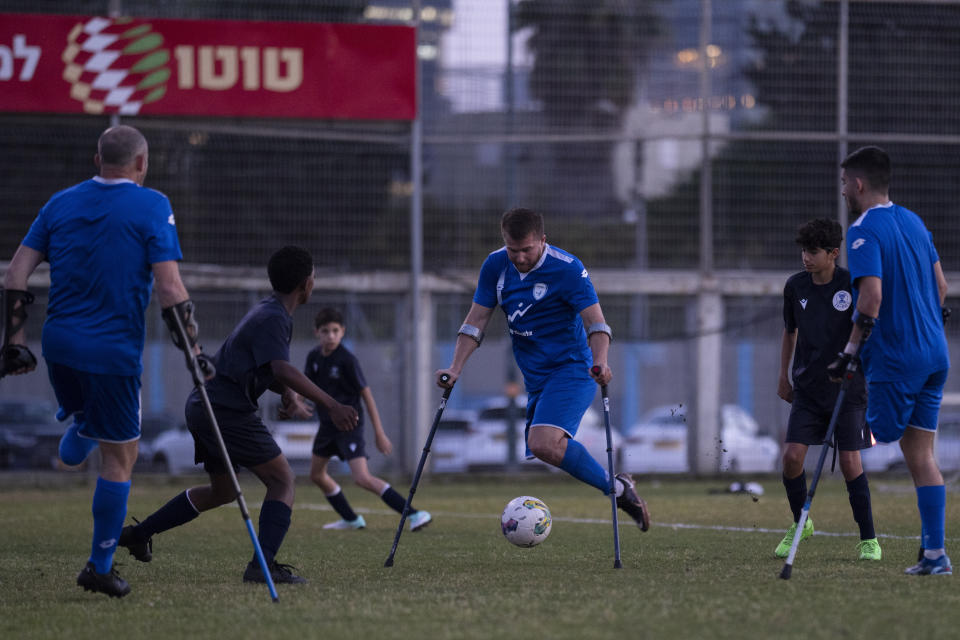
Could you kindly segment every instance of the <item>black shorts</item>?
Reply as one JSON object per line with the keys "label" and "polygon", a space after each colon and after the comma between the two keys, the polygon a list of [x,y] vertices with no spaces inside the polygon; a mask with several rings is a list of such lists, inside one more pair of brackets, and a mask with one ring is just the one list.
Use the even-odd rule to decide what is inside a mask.
{"label": "black shorts", "polygon": [[365,443],[362,425],[359,425],[350,431],[341,431],[332,426],[321,424],[315,437],[312,451],[315,456],[326,458],[339,457],[343,462],[360,457],[368,457],[365,451]]}
{"label": "black shorts", "polygon": [[[822,444],[832,415],[833,407],[826,408],[819,403],[806,399],[795,393],[790,414],[785,442],[812,445]],[[866,423],[866,406],[856,404],[852,406],[844,403],[838,416],[835,434],[838,449],[845,451],[856,451],[872,447],[869,429]]]}
{"label": "black shorts", "polygon": [[[256,413],[215,407],[214,413],[234,469],[241,467],[251,468],[270,461],[282,453],[275,440]],[[193,437],[195,446],[195,464],[203,463],[205,470],[210,474],[217,475],[227,473],[227,468],[222,457],[217,439],[211,427],[202,401],[196,394],[192,394],[188,400],[185,410],[187,425]]]}

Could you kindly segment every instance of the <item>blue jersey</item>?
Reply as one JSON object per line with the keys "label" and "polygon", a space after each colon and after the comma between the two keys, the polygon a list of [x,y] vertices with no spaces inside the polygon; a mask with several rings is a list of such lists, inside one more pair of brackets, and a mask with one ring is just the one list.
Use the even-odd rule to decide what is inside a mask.
{"label": "blue jersey", "polygon": [[40,211],[22,244],[44,254],[50,265],[50,285],[47,315],[42,334],[42,354],[49,361],[92,373],[115,375],[139,375],[142,370],[142,354],[145,337],[145,311],[150,299],[153,279],[151,264],[182,258],[170,203],[164,194],[126,180],[107,180],[97,177],[55,194]]}
{"label": "blue jersey", "polygon": [[510,261],[505,247],[489,254],[482,266],[473,302],[492,309],[499,304],[504,311],[516,361],[524,376],[527,392],[541,391],[552,372],[571,365],[588,369],[592,364],[592,356],[580,315],[583,310],[599,301],[587,271],[579,259],[563,250],[546,245],[540,262],[527,273],[520,273]]}
{"label": "blue jersey", "polygon": [[258,408],[258,398],[275,382],[270,363],[275,360],[289,361],[289,346],[292,336],[293,323],[292,318],[278,298],[272,296],[261,301],[251,309],[234,329],[214,356],[216,374],[213,379],[205,383],[211,403],[217,406],[240,411],[255,412]]}
{"label": "blue jersey", "polygon": [[928,375],[949,368],[948,349],[941,316],[939,292],[933,266],[939,260],[931,235],[920,218],[915,213],[892,203],[867,210],[852,224],[847,235],[849,267],[856,288],[857,279],[866,276],[874,276],[882,279],[882,302],[876,324],[861,353],[865,373],[871,382],[897,381],[916,376]]}

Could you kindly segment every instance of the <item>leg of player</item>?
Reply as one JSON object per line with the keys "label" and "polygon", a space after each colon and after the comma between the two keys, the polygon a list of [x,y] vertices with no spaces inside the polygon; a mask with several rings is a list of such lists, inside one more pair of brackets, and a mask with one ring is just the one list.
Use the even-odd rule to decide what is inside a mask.
{"label": "leg of player", "polygon": [[113,558],[126,514],[133,465],[137,457],[138,441],[128,442],[101,442],[102,466],[95,491],[92,508],[94,523],[91,554],[86,565],[77,578],[77,584],[88,591],[101,592],[113,597],[122,597],[131,591],[129,584],[119,576],[114,567]]}
{"label": "leg of player", "polygon": [[310,478],[323,492],[327,500],[336,513],[340,516],[340,520],[323,525],[323,529],[346,530],[363,529],[366,525],[363,517],[355,513],[343,493],[339,484],[328,474],[327,469],[331,458],[313,455],[311,461]]}
{"label": "leg of player", "polygon": [[85,461],[89,455],[99,444],[97,440],[80,436],[79,431],[83,425],[83,413],[74,414],[74,421],[66,430],[59,443],[58,454],[61,461],[66,465],[75,466]]}
{"label": "leg of player", "polygon": [[860,450],[846,451],[840,450],[839,455],[840,467],[845,479],[848,496],[854,518],[858,525],[860,533],[860,540],[857,545],[858,555],[859,560],[882,560],[882,552],[875,532],[872,514],[871,498],[867,476],[863,471]]}
{"label": "leg of player", "polygon": [[[789,552],[801,514],[802,508],[807,496],[807,482],[803,466],[808,446],[800,443],[788,442],[786,446],[782,460],[783,474],[782,479],[793,518],[793,522],[774,551],[776,557],[786,558]],[[801,542],[814,534],[813,520],[808,517],[805,522],[803,531],[801,535]]]}
{"label": "leg of player", "polygon": [[923,556],[916,565],[908,568],[905,573],[915,575],[952,575],[952,565],[944,549],[945,531],[945,506],[946,498],[944,482],[933,454],[934,432],[915,428],[908,426],[900,440],[900,445],[908,468],[914,480],[923,533],[922,545]]}
{"label": "leg of player", "polygon": [[118,544],[128,549],[129,553],[141,562],[150,562],[152,558],[152,536],[190,522],[203,512],[224,505],[236,499],[236,490],[228,473],[210,475],[210,484],[191,488],[180,493],[141,522],[123,528]]}
{"label": "leg of player", "polygon": [[[600,490],[605,495],[609,495],[610,485],[608,473],[590,454],[581,443],[571,438],[561,429],[552,426],[539,424],[530,426],[528,437],[528,446],[532,454],[542,461],[562,469],[574,477]],[[632,479],[625,472],[616,476],[615,486],[618,506],[634,519],[643,532],[649,528],[649,514],[645,502],[636,493]]]}
{"label": "leg of player", "polygon": [[[271,460],[250,469],[267,488],[260,514],[258,539],[274,582],[290,584],[306,583],[307,580],[294,574],[290,565],[277,563],[275,558],[290,526],[295,490],[295,476],[286,458],[281,454]],[[265,582],[258,560],[255,555],[246,568],[243,578],[245,582]]]}
{"label": "leg of player", "polygon": [[[402,515],[407,500],[393,489],[390,484],[370,473],[366,457],[359,456],[349,460],[352,478],[358,486],[378,495],[386,505],[398,513]],[[420,530],[432,521],[432,517],[430,513],[424,510],[419,510],[411,503],[408,517],[411,532]]]}

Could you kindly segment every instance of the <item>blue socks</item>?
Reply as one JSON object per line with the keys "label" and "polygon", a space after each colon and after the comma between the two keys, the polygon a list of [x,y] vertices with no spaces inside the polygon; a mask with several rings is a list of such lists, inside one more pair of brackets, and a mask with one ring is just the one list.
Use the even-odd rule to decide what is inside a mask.
{"label": "blue socks", "polygon": [[96,572],[100,574],[108,574],[112,567],[114,554],[126,515],[127,503],[131,482],[113,482],[100,477],[97,482],[92,504],[92,510],[94,521],[92,548],[89,561],[94,563]]}
{"label": "blue socks", "polygon": [[[258,538],[266,561],[268,565],[273,562],[291,523],[291,508],[281,501],[275,500],[269,500],[262,504],[259,520],[259,529]],[[257,563],[256,553],[250,562]]]}
{"label": "blue socks", "polygon": [[944,485],[916,487],[917,501],[922,527],[922,538],[921,542],[924,549],[940,549],[944,548],[945,532],[945,509],[946,497]]}
{"label": "blue socks", "polygon": [[593,458],[582,444],[571,438],[566,439],[567,447],[560,465],[560,468],[579,480],[597,488],[607,496],[610,492],[609,479],[606,470]]}
{"label": "blue socks", "polygon": [[60,441],[59,448],[59,457],[66,464],[72,466],[81,464],[87,457],[98,445],[98,441],[88,438],[81,437],[78,432],[80,424],[75,420],[66,430]]}

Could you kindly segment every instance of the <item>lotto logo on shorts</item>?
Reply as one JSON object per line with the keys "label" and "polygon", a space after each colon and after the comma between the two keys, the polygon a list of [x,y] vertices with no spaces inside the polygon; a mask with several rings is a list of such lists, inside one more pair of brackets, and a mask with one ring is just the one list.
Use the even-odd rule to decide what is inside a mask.
{"label": "lotto logo on shorts", "polygon": [[62,58],[65,64],[63,79],[71,84],[70,97],[83,103],[83,110],[89,114],[117,113],[123,115],[138,114],[142,106],[161,99],[167,91],[167,82],[172,75],[169,50],[163,47],[164,36],[152,30],[151,24],[127,18],[111,19],[96,17],[78,24],[70,32]]}

